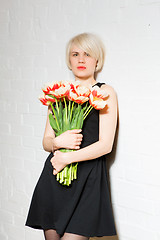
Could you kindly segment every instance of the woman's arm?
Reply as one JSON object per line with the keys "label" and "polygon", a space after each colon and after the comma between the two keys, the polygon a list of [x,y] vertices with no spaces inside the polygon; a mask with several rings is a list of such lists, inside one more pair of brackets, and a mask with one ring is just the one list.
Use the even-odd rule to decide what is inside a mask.
{"label": "woman's arm", "polygon": [[107,106],[104,109],[100,110],[99,121],[99,140],[96,142],[86,147],[73,152],[63,153],[59,152],[61,151],[56,151],[54,156],[51,160],[52,164],[56,170],[52,173],[56,174],[61,170],[68,164],[74,162],[78,162],[95,159],[110,152],[111,152],[114,140],[117,122],[117,99],[116,94],[112,87],[111,87],[107,85],[103,85],[101,88],[105,90],[109,95]]}
{"label": "woman's arm", "polygon": [[94,159],[101,156],[111,152],[114,140],[115,133],[117,121],[117,100],[115,92],[111,87],[104,85],[103,89],[106,90],[109,95],[108,102],[108,109],[107,106],[104,109],[100,110],[99,119],[99,141],[96,142],[86,147],[72,153],[72,157],[71,162],[77,162],[81,161]]}
{"label": "woman's arm", "polygon": [[42,144],[45,151],[52,152],[61,148],[72,149],[76,149],[76,150],[80,148],[80,146],[82,139],[81,129],[79,129],[69,130],[61,134],[60,136],[56,137],[54,131],[50,125],[49,120],[49,114],[52,113],[51,109],[52,108],[48,107],[47,118],[44,135]]}
{"label": "woman's arm", "polygon": [[47,117],[45,129],[42,143],[43,145],[44,150],[50,152],[51,152],[58,149],[56,146],[55,141],[55,135],[54,131],[50,125],[49,120],[49,114],[53,112],[51,112],[51,108],[49,105],[47,113]]}

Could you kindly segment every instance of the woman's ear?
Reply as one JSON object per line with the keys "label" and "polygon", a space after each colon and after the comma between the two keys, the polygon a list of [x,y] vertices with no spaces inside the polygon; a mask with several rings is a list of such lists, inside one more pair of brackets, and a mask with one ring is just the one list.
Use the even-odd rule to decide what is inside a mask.
{"label": "woman's ear", "polygon": [[98,65],[98,60],[97,60],[95,70],[96,73]]}
{"label": "woman's ear", "polygon": [[72,70],[70,60],[69,58],[69,69]]}

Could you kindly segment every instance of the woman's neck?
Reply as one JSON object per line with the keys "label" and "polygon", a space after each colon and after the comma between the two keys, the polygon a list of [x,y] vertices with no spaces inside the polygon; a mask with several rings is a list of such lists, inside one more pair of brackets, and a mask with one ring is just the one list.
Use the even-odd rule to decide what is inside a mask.
{"label": "woman's neck", "polygon": [[91,86],[95,84],[96,82],[97,81],[93,78],[84,79],[78,78],[76,76],[75,81],[79,81],[83,86],[87,86],[86,87],[91,85]]}

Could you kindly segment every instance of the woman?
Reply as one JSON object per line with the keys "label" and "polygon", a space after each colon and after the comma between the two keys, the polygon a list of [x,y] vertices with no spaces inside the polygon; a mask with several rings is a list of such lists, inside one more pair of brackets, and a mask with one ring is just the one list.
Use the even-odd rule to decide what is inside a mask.
{"label": "woman", "polygon": [[[44,229],[45,240],[86,240],[90,237],[98,237],[115,235],[116,234],[109,197],[106,167],[106,162],[105,155],[111,152],[115,135],[117,119],[117,100],[115,92],[111,86],[101,83],[97,83],[94,76],[102,69],[104,61],[104,49],[102,43],[95,35],[85,33],[76,36],[70,40],[67,46],[66,57],[68,67],[73,73],[75,77],[75,81],[79,81],[83,86],[98,86],[104,90],[109,94],[108,103],[106,107],[100,111],[93,109],[87,117],[84,122],[82,130],[69,130],[56,137],[53,130],[50,125],[48,116],[52,111],[48,107],[48,112],[46,126],[43,139],[43,144],[44,150],[50,152],[41,175],[34,192],[26,224],[28,226],[39,229]],[[62,186],[56,179],[56,174],[62,170],[66,165],[73,162],[78,162],[78,179],[74,180],[70,187]],[[59,151],[60,148],[75,149],[78,151],[64,153]]]}

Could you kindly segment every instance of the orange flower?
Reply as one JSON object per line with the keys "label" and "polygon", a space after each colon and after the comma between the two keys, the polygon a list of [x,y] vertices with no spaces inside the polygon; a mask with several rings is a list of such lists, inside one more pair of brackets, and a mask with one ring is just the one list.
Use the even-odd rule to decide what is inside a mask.
{"label": "orange flower", "polygon": [[90,88],[80,85],[80,83],[76,82],[75,82],[74,86],[74,90],[77,94],[79,96],[89,97],[89,96],[91,92]]}
{"label": "orange flower", "polygon": [[85,102],[89,100],[89,98],[84,96],[78,96],[77,93],[72,90],[70,90],[68,94],[68,99],[75,102],[79,104],[83,104]]}
{"label": "orange flower", "polygon": [[58,89],[57,87],[55,90],[51,91],[51,95],[52,94],[57,98],[68,97],[69,92],[70,88],[70,85],[67,83],[62,83],[61,81],[61,84]]}
{"label": "orange flower", "polygon": [[78,97],[76,93],[73,89],[69,89],[71,90],[68,92],[68,99],[72,101],[76,101],[74,100],[78,98],[76,97]]}
{"label": "orange flower", "polygon": [[55,91],[57,89],[61,86],[61,82],[56,82],[54,83],[46,84],[44,88],[42,88],[42,91],[46,94],[50,94],[51,91]]}
{"label": "orange flower", "polygon": [[68,96],[68,92],[70,88],[70,85],[66,82],[56,82],[54,83],[46,85],[43,89],[42,87],[43,92],[47,95],[52,95],[56,97],[56,98],[60,98]]}
{"label": "orange flower", "polygon": [[88,101],[90,99],[88,97],[82,96],[78,96],[80,97],[76,97],[78,98],[74,101],[79,104],[83,104],[83,103]]}
{"label": "orange flower", "polygon": [[40,97],[39,99],[42,103],[44,105],[49,106],[50,105],[50,101],[47,100],[47,99]]}
{"label": "orange flower", "polygon": [[106,100],[103,100],[108,97],[108,95],[105,91],[101,89],[97,86],[95,86],[91,92],[89,101],[90,105],[92,105],[95,109],[99,110],[104,108],[106,106],[107,102]]}
{"label": "orange flower", "polygon": [[44,105],[48,106],[52,103],[55,102],[55,99],[52,98],[44,94],[41,98],[40,96],[39,99],[42,103]]}
{"label": "orange flower", "polygon": [[47,95],[45,95],[45,99],[53,103],[56,102],[55,98],[53,98]]}
{"label": "orange flower", "polygon": [[89,100],[90,89],[84,86],[81,86],[79,83],[75,82],[74,83],[70,83],[70,89],[68,93],[68,98],[69,100],[74,101],[79,104],[83,104],[85,102]]}

